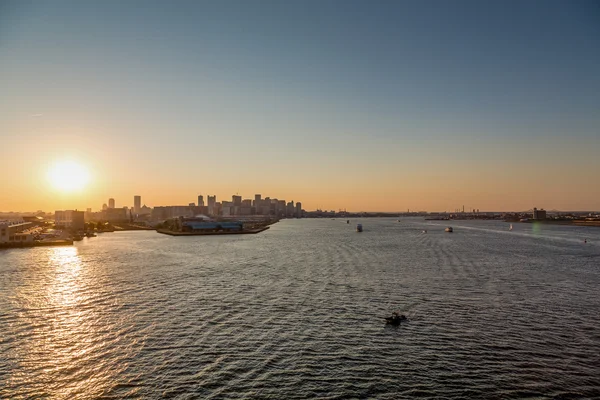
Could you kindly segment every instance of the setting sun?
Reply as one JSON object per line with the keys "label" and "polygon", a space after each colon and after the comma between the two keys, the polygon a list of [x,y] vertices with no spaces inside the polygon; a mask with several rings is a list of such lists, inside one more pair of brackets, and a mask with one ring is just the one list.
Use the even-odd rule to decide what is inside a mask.
{"label": "setting sun", "polygon": [[69,192],[83,189],[89,181],[89,173],[86,167],[74,161],[61,161],[52,166],[48,173],[48,178],[50,183],[55,189],[67,192]]}

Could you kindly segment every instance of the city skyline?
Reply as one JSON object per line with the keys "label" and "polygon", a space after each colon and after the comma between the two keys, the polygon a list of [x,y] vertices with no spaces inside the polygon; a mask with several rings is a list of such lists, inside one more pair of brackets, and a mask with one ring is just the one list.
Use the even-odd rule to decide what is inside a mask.
{"label": "city skyline", "polygon": [[[203,187],[222,198],[235,194],[274,193],[285,199],[301,199],[305,209],[395,212],[404,210],[451,211],[461,206],[496,211],[529,210],[533,205],[558,210],[600,210],[600,185],[595,183],[600,172],[600,40],[599,9],[594,1],[471,2],[396,2],[373,5],[357,2],[269,2],[260,8],[245,2],[182,2],[178,4],[147,2],[144,7],[113,1],[97,3],[69,2],[34,3],[5,1],[0,6],[0,146],[4,168],[0,172],[0,211],[83,209],[105,203],[109,197],[128,200],[138,193],[155,205],[189,204]],[[70,161],[85,168],[79,187],[66,180],[49,182],[47,175],[56,163]]]}

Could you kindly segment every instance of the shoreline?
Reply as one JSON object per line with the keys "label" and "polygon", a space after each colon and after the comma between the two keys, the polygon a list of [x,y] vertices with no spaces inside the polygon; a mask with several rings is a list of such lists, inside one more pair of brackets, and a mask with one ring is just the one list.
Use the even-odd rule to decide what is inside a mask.
{"label": "shoreline", "polygon": [[162,229],[157,229],[156,232],[162,234],[173,236],[201,236],[224,235],[231,235],[252,234],[256,234],[264,231],[270,228],[269,226],[259,228],[251,229],[247,229],[240,231],[231,231],[227,232],[223,231],[215,232],[180,232]]}
{"label": "shoreline", "polygon": [[74,244],[73,240],[55,240],[51,241],[30,242],[20,243],[4,243],[0,244],[0,249],[24,248],[40,247],[53,246],[68,246]]}

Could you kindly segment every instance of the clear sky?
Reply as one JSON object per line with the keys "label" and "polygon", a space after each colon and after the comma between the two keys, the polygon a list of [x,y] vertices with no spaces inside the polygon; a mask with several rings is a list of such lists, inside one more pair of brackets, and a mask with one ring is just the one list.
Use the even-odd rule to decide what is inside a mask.
{"label": "clear sky", "polygon": [[[212,1],[0,1],[0,211],[99,207],[113,196],[119,206],[131,206],[136,193],[149,206],[190,203],[200,194],[216,194],[220,201],[238,192],[247,198],[257,194],[302,202],[307,211],[317,208],[380,211],[414,210],[449,211],[461,207],[491,210],[526,210],[535,206],[549,209],[600,210],[600,5],[599,1]],[[50,164],[69,159],[86,166],[92,174],[86,190],[67,194],[48,184],[46,177]]]}

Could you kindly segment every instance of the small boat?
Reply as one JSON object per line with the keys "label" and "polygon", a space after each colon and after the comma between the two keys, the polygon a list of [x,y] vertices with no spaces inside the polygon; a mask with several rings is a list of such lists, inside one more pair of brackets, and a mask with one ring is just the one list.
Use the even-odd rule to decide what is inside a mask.
{"label": "small boat", "polygon": [[73,241],[79,241],[83,240],[83,237],[79,235],[74,235],[72,238]]}
{"label": "small boat", "polygon": [[422,233],[427,233],[427,230],[423,230]]}
{"label": "small boat", "polygon": [[512,231],[513,229],[513,225],[511,224],[510,223],[509,231]]}
{"label": "small boat", "polygon": [[397,326],[398,324],[399,326],[402,321],[407,321],[407,317],[405,315],[401,315],[397,313],[393,313],[391,317],[387,317],[385,318],[386,322],[386,324],[393,325]]}
{"label": "small boat", "polygon": [[347,220],[347,224],[351,223],[349,222],[351,221]]}
{"label": "small boat", "polygon": [[453,232],[453,228],[451,227],[446,227],[445,229],[445,233],[446,232],[452,233]]}
{"label": "small boat", "polygon": [[401,222],[400,218],[399,220],[398,218],[397,222]]}
{"label": "small boat", "polygon": [[363,230],[362,224],[357,224],[356,229],[357,232],[362,232]]}

